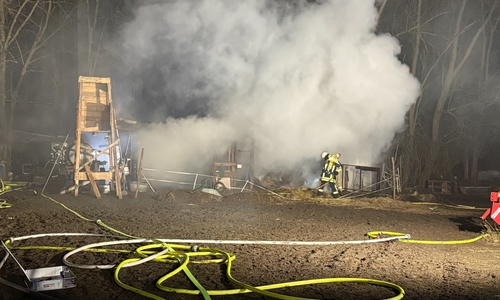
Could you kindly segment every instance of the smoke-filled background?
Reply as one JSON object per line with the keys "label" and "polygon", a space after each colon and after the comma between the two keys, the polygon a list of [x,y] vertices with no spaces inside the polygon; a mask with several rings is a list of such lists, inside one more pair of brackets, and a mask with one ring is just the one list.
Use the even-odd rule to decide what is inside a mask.
{"label": "smoke-filled background", "polygon": [[322,151],[340,152],[342,163],[369,165],[377,163],[380,155],[390,144],[397,132],[403,129],[405,114],[419,94],[419,83],[396,57],[400,51],[399,41],[388,35],[375,35],[373,31],[377,18],[377,11],[372,0],[344,0],[309,3],[302,1],[259,1],[201,0],[197,1],[168,1],[139,7],[133,20],[125,25],[120,43],[129,74],[139,81],[130,86],[127,97],[121,96],[121,101],[129,99],[129,106],[139,108],[136,120],[149,124],[138,132],[136,143],[145,149],[144,165],[158,169],[207,173],[214,154],[223,153],[232,142],[237,142],[240,148],[246,148],[253,139],[255,143],[255,176],[274,170],[299,170],[306,176],[318,176],[313,172]]}

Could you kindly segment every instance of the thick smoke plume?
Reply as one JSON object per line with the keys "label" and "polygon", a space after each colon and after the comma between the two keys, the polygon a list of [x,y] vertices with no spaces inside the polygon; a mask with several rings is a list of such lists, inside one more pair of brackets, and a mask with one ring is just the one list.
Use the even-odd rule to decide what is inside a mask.
{"label": "thick smoke plume", "polygon": [[264,1],[202,0],[196,1],[166,1],[159,4],[143,5],[137,9],[135,19],[124,27],[123,50],[132,75],[142,78],[141,83],[134,86],[135,103],[142,108],[138,120],[157,123],[146,126],[139,134],[138,144],[145,149],[145,165],[166,170],[209,172],[205,167],[212,162],[213,155],[225,149],[234,141],[246,146],[253,138],[256,151],[255,161],[256,175],[272,170],[293,169],[305,172],[316,167],[321,151],[340,152],[344,163],[370,165],[376,163],[381,152],[390,144],[396,133],[404,127],[404,115],[419,94],[419,82],[409,74],[409,68],[396,59],[401,49],[398,41],[391,36],[374,34],[377,12],[373,2],[362,0],[327,1],[312,4],[304,1]]}

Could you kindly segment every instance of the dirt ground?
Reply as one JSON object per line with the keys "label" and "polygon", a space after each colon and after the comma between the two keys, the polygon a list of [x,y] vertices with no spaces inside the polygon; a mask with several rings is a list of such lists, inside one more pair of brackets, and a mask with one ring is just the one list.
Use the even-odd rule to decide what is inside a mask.
{"label": "dirt ground", "polygon": [[[488,196],[480,197],[451,196],[445,199],[424,195],[394,200],[388,197],[334,199],[327,197],[313,197],[313,190],[275,191],[276,194],[261,190],[252,192],[226,191],[220,197],[200,191],[180,190],[163,190],[139,193],[137,200],[133,195],[124,196],[121,200],[111,193],[99,199],[84,191],[77,197],[70,194],[61,195],[55,190],[48,189],[44,193],[48,198],[40,194],[41,186],[31,186],[19,191],[13,191],[0,196],[12,206],[0,210],[0,225],[2,240],[30,235],[56,233],[75,233],[119,235],[98,224],[97,219],[115,229],[133,236],[154,239],[257,241],[367,241],[367,232],[378,231],[399,232],[412,235],[410,240],[439,241],[459,241],[477,238],[484,232],[484,224],[480,217],[490,204]],[[234,254],[237,258],[232,262],[231,275],[239,281],[254,286],[320,278],[365,278],[386,281],[400,286],[405,291],[404,299],[500,299],[500,244],[491,236],[463,244],[424,244],[399,241],[371,243],[321,245],[303,245],[223,243],[215,244],[201,241],[194,243],[176,243],[188,246],[210,247]],[[66,236],[47,236],[10,242],[13,254],[26,269],[49,267],[62,265],[62,257],[72,248],[98,242],[120,240],[110,236]],[[58,299],[146,299],[146,297],[120,287],[113,278],[115,268],[102,270],[70,267],[75,276],[76,287],[61,290],[47,291],[41,294]],[[384,299],[398,296],[398,292],[388,287],[363,283],[337,282],[282,288],[272,291],[292,296],[322,299]],[[166,299],[202,299],[201,295],[187,295],[163,291],[155,287],[157,280],[176,268],[179,264],[153,261],[120,270],[119,277],[122,282]],[[222,290],[236,288],[227,278],[225,263],[213,264],[189,264],[189,269],[200,283],[208,290]],[[67,260],[74,264],[93,265],[114,265],[128,258],[138,257],[133,253],[78,252]],[[20,285],[24,285],[21,270],[9,256],[0,270],[0,278]],[[24,293],[4,284],[0,284],[1,299],[38,299],[41,295]],[[165,286],[190,289],[195,289],[183,272],[161,283]],[[212,299],[272,299],[255,293],[213,296]],[[18,249],[29,245],[70,247],[66,250]],[[145,244],[128,244],[103,248],[133,250]],[[6,252],[0,251],[2,259]]]}

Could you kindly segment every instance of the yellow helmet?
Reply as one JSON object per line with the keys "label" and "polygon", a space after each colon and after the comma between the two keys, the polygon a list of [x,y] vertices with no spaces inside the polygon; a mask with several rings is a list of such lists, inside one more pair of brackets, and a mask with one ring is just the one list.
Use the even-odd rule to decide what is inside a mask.
{"label": "yellow helmet", "polygon": [[329,154],[328,152],[322,152],[321,156],[324,160]]}

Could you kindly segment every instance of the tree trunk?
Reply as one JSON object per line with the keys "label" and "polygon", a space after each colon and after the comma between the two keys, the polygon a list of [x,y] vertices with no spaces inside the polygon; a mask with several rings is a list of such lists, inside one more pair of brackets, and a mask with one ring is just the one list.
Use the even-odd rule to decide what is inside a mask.
{"label": "tree trunk", "polygon": [[10,118],[8,116],[6,100],[6,51],[0,51],[0,161],[6,161],[10,165],[10,133],[11,127],[8,123]]}
{"label": "tree trunk", "polygon": [[[415,38],[415,43],[413,49],[412,59],[411,72],[413,76],[417,77],[418,60],[420,47],[421,33],[421,18],[422,0],[418,0],[417,13],[416,27]],[[417,110],[416,108],[420,97],[411,105],[409,113],[408,124],[408,128],[410,139],[410,145],[411,149],[414,149],[414,144],[416,124]]]}
{"label": "tree trunk", "polygon": [[10,150],[8,146],[10,145],[9,140],[8,125],[7,127],[8,120],[7,116],[8,116],[7,110],[6,99],[6,83],[7,51],[5,25],[5,5],[4,1],[0,1],[0,69],[0,161],[11,161],[9,156]]}

